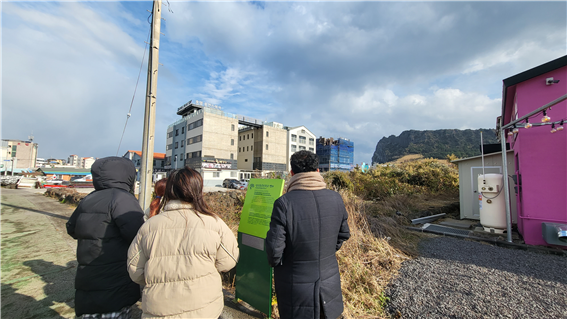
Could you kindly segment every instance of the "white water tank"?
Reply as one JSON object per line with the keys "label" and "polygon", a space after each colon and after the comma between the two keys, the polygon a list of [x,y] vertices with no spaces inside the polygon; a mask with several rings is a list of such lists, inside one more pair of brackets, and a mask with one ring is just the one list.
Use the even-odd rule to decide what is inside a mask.
{"label": "white water tank", "polygon": [[479,200],[480,222],[486,232],[503,233],[507,227],[506,222],[505,197],[503,190],[503,174],[482,174],[478,176],[478,186]]}

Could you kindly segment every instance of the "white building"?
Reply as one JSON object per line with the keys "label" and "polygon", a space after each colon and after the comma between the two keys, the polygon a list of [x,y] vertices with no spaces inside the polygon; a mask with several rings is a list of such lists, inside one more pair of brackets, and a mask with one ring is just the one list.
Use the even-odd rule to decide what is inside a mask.
{"label": "white building", "polygon": [[290,158],[292,154],[298,151],[303,150],[307,150],[316,153],[315,141],[316,137],[311,131],[304,126],[296,126],[298,127],[287,128],[287,171],[291,170],[290,162]]}
{"label": "white building", "polygon": [[81,157],[81,162],[80,167],[86,169],[90,169],[92,165],[97,160],[93,157],[83,157],[82,159]]}
{"label": "white building", "polygon": [[74,154],[69,156],[67,162],[69,166],[78,167],[82,166],[81,165],[81,162],[79,160],[79,156]]}

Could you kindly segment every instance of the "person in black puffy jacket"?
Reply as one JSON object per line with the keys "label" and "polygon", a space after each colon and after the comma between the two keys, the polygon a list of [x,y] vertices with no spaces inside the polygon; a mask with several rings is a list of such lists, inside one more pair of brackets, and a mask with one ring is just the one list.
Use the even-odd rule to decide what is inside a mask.
{"label": "person in black puffy jacket", "polygon": [[77,251],[78,266],[75,281],[75,310],[77,317],[86,318],[96,318],[104,314],[113,314],[113,318],[130,318],[130,307],[140,299],[140,287],[130,279],[127,269],[127,252],[131,243],[144,222],[143,212],[133,193],[136,177],[135,167],[131,161],[125,158],[117,157],[106,157],[95,161],[91,169],[95,191],[91,193],[82,200],[66,224],[68,234],[78,240]]}
{"label": "person in black puffy jacket", "polygon": [[293,154],[291,158],[291,178],[288,184],[287,193],[276,200],[273,208],[269,230],[266,237],[265,245],[269,264],[274,268],[275,287],[279,313],[281,319],[304,319],[337,318],[342,314],[344,308],[341,289],[339,269],[335,253],[350,236],[347,219],[348,215],[341,196],[337,192],[327,189],[325,181],[319,172],[317,154],[303,150]]}

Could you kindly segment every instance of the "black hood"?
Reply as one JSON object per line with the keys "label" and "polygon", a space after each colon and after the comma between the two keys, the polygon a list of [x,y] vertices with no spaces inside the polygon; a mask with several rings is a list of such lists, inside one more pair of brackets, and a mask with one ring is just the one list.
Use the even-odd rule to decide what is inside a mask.
{"label": "black hood", "polygon": [[135,181],[136,179],[136,170],[133,162],[125,158],[119,157],[105,157],[107,158],[102,158],[95,161],[91,168],[91,172],[93,177],[93,183],[95,190],[99,190],[111,188],[119,188],[130,192],[134,190]]}

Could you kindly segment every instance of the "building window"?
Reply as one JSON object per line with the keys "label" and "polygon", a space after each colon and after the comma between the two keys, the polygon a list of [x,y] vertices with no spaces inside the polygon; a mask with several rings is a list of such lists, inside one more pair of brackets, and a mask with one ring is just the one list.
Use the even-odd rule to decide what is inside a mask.
{"label": "building window", "polygon": [[174,162],[178,161],[177,160],[177,155],[175,155],[174,158]]}
{"label": "building window", "polygon": [[299,150],[306,150],[306,147],[304,146],[299,146]]}
{"label": "building window", "polygon": [[247,134],[247,138],[245,139],[250,139],[250,134]]}
{"label": "building window", "polygon": [[309,151],[314,152],[314,148],[311,148],[310,146]]}
{"label": "building window", "polygon": [[293,134],[291,136],[291,140],[292,142],[296,142],[297,140],[297,135]]}
{"label": "building window", "polygon": [[231,126],[231,131],[235,131],[235,126],[233,123]]}
{"label": "building window", "polygon": [[251,138],[253,138],[253,133],[251,133]]}
{"label": "building window", "polygon": [[266,131],[266,137],[269,137],[269,131]]}
{"label": "building window", "polygon": [[178,149],[178,142],[175,142],[175,149]]}
{"label": "building window", "polygon": [[175,131],[175,136],[178,136],[179,135],[179,131],[177,128]]}
{"label": "building window", "polygon": [[305,133],[305,130],[303,129],[302,128],[301,133]]}
{"label": "building window", "polygon": [[266,146],[266,150],[270,149],[269,148],[267,143]]}
{"label": "building window", "polygon": [[189,145],[203,141],[202,140],[202,135],[198,135],[200,136],[197,136],[187,139],[187,145]]}
{"label": "building window", "polygon": [[201,120],[198,120],[194,122],[189,124],[188,126],[188,130],[191,130],[195,128],[199,127],[203,125],[203,119],[199,119]]}
{"label": "building window", "polygon": [[185,132],[185,127],[184,125],[181,129],[181,134],[184,134]]}
{"label": "building window", "polygon": [[231,139],[231,145],[234,145],[234,139]]}
{"label": "building window", "polygon": [[201,151],[195,151],[197,152],[187,153],[187,157],[185,158],[196,158],[201,157]]}
{"label": "building window", "polygon": [[180,154],[180,161],[183,161],[183,158],[184,154]]}
{"label": "building window", "polygon": [[299,136],[299,143],[302,144],[306,144],[306,137],[304,136]]}
{"label": "building window", "polygon": [[238,151],[239,152],[241,152],[241,148],[239,146]]}
{"label": "building window", "polygon": [[230,155],[230,159],[233,160],[234,159],[234,155],[232,152]]}
{"label": "building window", "polygon": [[253,151],[253,146],[250,146],[250,150]]}
{"label": "building window", "polygon": [[187,153],[186,155],[186,159],[192,158],[190,156],[190,154],[192,153]]}
{"label": "building window", "polygon": [[314,139],[313,138],[309,138],[309,145],[314,145]]}
{"label": "building window", "polygon": [[295,145],[291,145],[291,150],[292,152],[296,152],[297,150],[297,146]]}
{"label": "building window", "polygon": [[156,161],[154,158],[153,162],[153,166],[156,166]]}
{"label": "building window", "polygon": [[169,138],[173,137],[173,131],[169,132],[168,133],[168,138]]}
{"label": "building window", "polygon": [[211,172],[213,173],[213,177],[215,178],[219,178],[220,176],[220,172]]}
{"label": "building window", "polygon": [[185,146],[184,145],[184,142],[186,141],[182,140],[181,143],[181,147]]}
{"label": "building window", "polygon": [[239,141],[241,141],[241,137],[243,136],[239,136]]}

